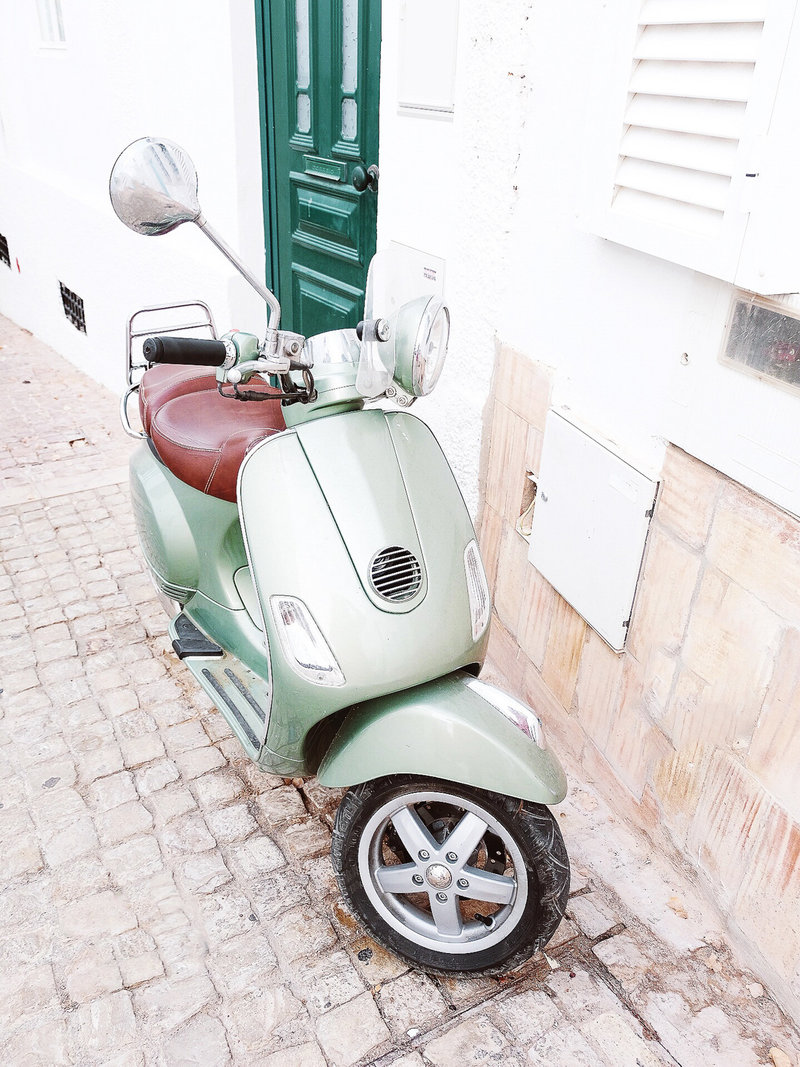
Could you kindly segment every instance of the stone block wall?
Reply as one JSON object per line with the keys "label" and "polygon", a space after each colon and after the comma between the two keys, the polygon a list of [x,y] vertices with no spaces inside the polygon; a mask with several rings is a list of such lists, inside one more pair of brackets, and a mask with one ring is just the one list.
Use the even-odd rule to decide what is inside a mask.
{"label": "stone block wall", "polygon": [[647,832],[659,848],[670,848],[690,863],[728,923],[734,943],[795,1017],[800,1017],[800,521],[672,445],[668,447],[625,652],[614,653],[528,561],[528,543],[517,530],[527,471],[538,472],[551,380],[548,370],[505,346],[498,353],[492,393],[485,415],[479,534],[495,606],[491,652],[512,686],[539,710],[553,738],[603,790],[612,806]]}

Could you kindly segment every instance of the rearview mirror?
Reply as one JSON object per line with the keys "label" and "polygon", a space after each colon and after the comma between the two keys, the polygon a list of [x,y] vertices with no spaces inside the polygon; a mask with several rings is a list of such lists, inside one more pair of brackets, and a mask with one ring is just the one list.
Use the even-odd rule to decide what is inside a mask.
{"label": "rearview mirror", "polygon": [[146,235],[161,235],[169,232],[184,222],[196,222],[201,216],[201,210],[197,197],[198,182],[195,167],[188,155],[176,144],[159,138],[145,137],[135,141],[126,147],[115,162],[110,175],[109,192],[114,211],[122,222],[135,232]]}

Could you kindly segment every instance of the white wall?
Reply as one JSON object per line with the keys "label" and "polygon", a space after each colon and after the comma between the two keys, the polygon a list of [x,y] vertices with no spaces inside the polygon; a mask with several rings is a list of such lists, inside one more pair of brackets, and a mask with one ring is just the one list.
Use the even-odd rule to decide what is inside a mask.
{"label": "white wall", "polygon": [[[35,4],[0,0],[0,116],[3,122],[0,137],[0,231],[8,238],[14,270],[0,269],[0,311],[31,330],[92,375],[118,391],[123,383],[125,319],[142,305],[199,297],[209,301],[221,327],[261,328],[264,318],[261,303],[196,228],[188,226],[156,240],[132,234],[115,217],[108,201],[108,174],[116,156],[128,142],[147,133],[164,136],[184,145],[200,174],[200,198],[209,221],[258,269],[264,268],[254,15],[252,4],[203,4],[202,15],[190,0],[141,0],[135,5],[96,4],[86,0],[63,0],[66,48],[41,48]],[[88,334],[80,334],[63,316],[58,280],[84,299]]]}
{"label": "white wall", "polygon": [[453,330],[450,361],[436,394],[415,409],[434,426],[453,461],[470,505],[476,503],[481,409],[486,397],[496,341],[508,342],[528,356],[555,369],[554,401],[646,473],[658,473],[668,439],[795,513],[800,513],[800,472],[796,444],[800,398],[719,363],[733,287],[660,259],[602,240],[588,231],[582,219],[597,172],[598,138],[605,98],[602,88],[617,65],[631,62],[612,48],[601,26],[605,7],[586,0],[577,5],[554,0],[461,0],[455,115],[451,125],[397,114],[392,62],[398,7],[384,4],[384,65],[381,106],[381,189],[379,236],[417,243],[446,257]]}

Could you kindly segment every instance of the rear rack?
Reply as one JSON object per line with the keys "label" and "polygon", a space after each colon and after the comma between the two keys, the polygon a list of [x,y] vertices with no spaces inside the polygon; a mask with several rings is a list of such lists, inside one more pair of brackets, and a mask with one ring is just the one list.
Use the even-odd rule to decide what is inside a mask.
{"label": "rear rack", "polygon": [[[213,340],[218,339],[215,323],[209,306],[203,301],[196,300],[173,304],[148,306],[133,313],[127,321],[126,350],[126,373],[127,389],[120,402],[120,417],[124,431],[130,436],[139,439],[148,436],[142,431],[133,430],[128,415],[128,403],[131,396],[138,392],[142,373],[150,367],[147,361],[134,362],[133,341],[139,338],[164,334],[172,334],[194,330],[209,330]],[[135,328],[136,319],[143,315],[159,312],[172,311],[191,308],[201,309],[203,317],[196,321],[144,329]]]}

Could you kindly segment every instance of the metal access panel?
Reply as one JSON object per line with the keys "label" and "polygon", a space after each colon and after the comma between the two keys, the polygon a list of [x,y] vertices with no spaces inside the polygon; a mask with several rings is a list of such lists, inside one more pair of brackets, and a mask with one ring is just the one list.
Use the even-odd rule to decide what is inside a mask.
{"label": "metal access panel", "polygon": [[623,651],[658,485],[556,411],[548,414],[532,527],[529,558],[535,567],[615,651]]}

